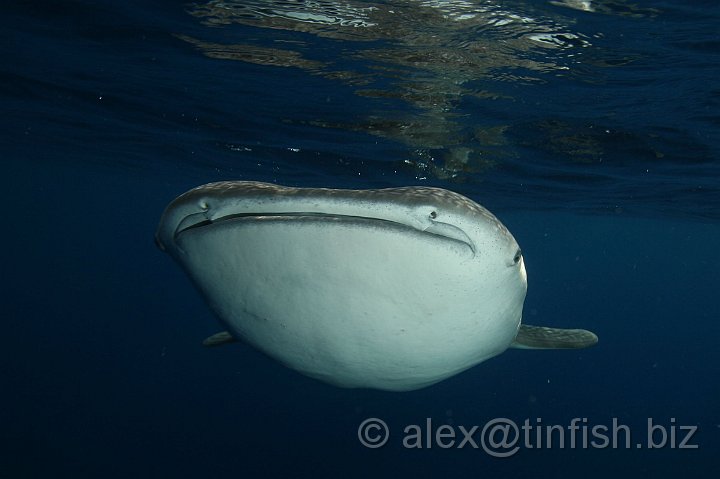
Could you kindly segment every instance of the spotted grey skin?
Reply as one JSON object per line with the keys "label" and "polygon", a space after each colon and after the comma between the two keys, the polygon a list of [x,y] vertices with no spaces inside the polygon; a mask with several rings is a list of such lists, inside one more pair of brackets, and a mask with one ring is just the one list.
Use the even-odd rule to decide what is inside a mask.
{"label": "spotted grey skin", "polygon": [[441,230],[444,216],[448,216],[454,219],[463,218],[470,228],[472,222],[491,225],[510,241],[515,241],[505,226],[489,211],[475,202],[457,193],[445,189],[420,186],[361,190],[318,188],[294,188],[267,183],[247,181],[225,181],[198,186],[175,199],[166,209],[156,235],[158,245],[165,251],[165,245],[171,245],[173,235],[188,227],[203,221],[212,221],[227,214],[250,214],[260,212],[267,206],[271,209],[265,212],[278,214],[300,212],[321,214],[334,210],[345,216],[355,215],[399,222],[423,231],[435,227]]}
{"label": "spotted grey skin", "polygon": [[416,187],[364,190],[285,187],[266,183],[237,181],[213,183],[195,188],[177,198],[166,208],[156,234],[156,243],[182,266],[228,331],[209,337],[205,345],[218,345],[241,339],[299,372],[337,386],[406,391],[431,385],[503,352],[509,347],[548,348],[564,347],[578,337],[547,328],[534,329],[525,335],[520,324],[527,283],[523,259],[515,239],[500,221],[486,209],[462,195],[438,188]]}

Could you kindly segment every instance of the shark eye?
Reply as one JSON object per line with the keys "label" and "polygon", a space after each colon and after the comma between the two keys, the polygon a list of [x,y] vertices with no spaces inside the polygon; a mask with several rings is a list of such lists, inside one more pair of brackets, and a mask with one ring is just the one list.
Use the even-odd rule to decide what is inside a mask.
{"label": "shark eye", "polygon": [[429,215],[429,216],[431,219],[435,219],[437,216],[437,212],[435,211],[431,211]]}
{"label": "shark eye", "polygon": [[518,264],[520,260],[522,257],[522,253],[520,249],[518,249],[515,254],[514,258],[513,259],[514,264]]}

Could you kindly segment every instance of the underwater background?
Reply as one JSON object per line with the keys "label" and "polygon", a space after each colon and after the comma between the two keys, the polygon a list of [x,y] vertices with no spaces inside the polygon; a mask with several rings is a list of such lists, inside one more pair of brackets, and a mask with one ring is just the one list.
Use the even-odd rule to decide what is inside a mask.
{"label": "underwater background", "polygon": [[[454,0],[215,1],[194,3],[175,1],[5,1],[0,8],[0,156],[3,168],[3,338],[0,350],[0,478],[71,477],[568,477],[694,477],[720,470],[720,305],[720,4],[715,1],[596,0],[516,1]],[[524,251],[529,287],[523,318],[530,324],[591,329],[601,338],[598,346],[582,351],[510,351],[429,388],[407,393],[334,388],[291,371],[244,344],[205,349],[200,341],[222,328],[180,268],[152,242],[164,206],[190,187],[217,180],[259,180],[291,186],[366,188],[424,185],[454,189],[488,208],[505,223]],[[482,427],[497,419],[568,428],[574,418],[584,427],[626,425],[633,440],[617,447],[533,442],[505,458],[477,446],[405,448],[404,427],[479,427],[473,437],[480,444]],[[358,438],[358,426],[368,418],[383,419],[391,432],[384,447],[368,448]]]}

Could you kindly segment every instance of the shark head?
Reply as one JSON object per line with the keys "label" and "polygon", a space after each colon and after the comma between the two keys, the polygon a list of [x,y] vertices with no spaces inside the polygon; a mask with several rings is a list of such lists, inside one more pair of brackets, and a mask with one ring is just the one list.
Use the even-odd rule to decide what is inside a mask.
{"label": "shark head", "polygon": [[156,234],[157,244],[183,266],[219,317],[233,333],[291,367],[313,377],[341,386],[404,390],[427,386],[506,350],[518,331],[527,284],[524,262],[518,244],[504,225],[489,211],[462,195],[439,188],[411,187],[370,190],[295,188],[256,182],[218,182],[198,187],[178,197],[165,210]]}
{"label": "shark head", "polygon": [[294,188],[259,182],[228,181],[207,184],[195,188],[180,196],[167,207],[155,236],[157,245],[171,254],[177,254],[177,239],[185,231],[241,218],[286,217],[321,217],[341,219],[365,219],[382,224],[392,224],[464,244],[474,256],[496,261],[520,272],[521,277],[526,278],[521,251],[515,239],[503,224],[489,211],[475,202],[457,193],[445,189],[429,187],[407,187],[367,190],[315,188]]}

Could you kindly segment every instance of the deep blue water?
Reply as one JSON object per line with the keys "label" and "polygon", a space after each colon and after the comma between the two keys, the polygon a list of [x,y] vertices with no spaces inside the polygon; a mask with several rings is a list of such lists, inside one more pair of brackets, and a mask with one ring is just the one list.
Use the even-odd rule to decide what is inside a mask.
{"label": "deep blue water", "polygon": [[[443,476],[506,477],[675,477],[717,473],[720,441],[719,259],[716,251],[720,238],[720,8],[716,1],[644,1],[554,2],[292,1],[254,0],[246,2],[5,2],[0,8],[0,139],[3,174],[3,346],[0,350],[0,477],[436,477]],[[527,323],[593,329],[601,339],[595,348],[579,351],[511,351],[427,389],[406,393],[338,389],[299,375],[244,345],[204,350],[199,342],[221,328],[182,271],[152,243],[153,233],[166,203],[192,186],[223,179],[260,180],[295,186],[371,188],[421,184],[444,187],[468,195],[498,215],[523,247],[530,285],[524,313]],[[613,418],[632,429],[633,448],[525,448],[502,460],[475,448],[404,449],[402,428],[428,420],[438,425],[480,427],[496,417],[566,427],[574,417],[611,427]],[[664,426],[697,426],[692,449],[634,447],[646,436],[648,418]],[[366,449],[358,442],[357,425],[370,416],[383,419],[393,432],[384,448]]]}

